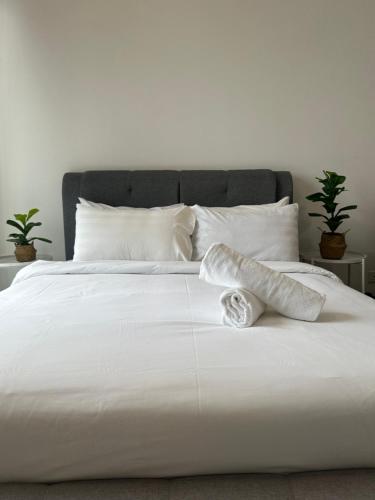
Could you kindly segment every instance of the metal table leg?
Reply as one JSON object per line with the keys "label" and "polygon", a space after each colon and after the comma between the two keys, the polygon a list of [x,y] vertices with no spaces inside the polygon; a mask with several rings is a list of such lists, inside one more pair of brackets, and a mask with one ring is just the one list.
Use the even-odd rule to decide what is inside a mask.
{"label": "metal table leg", "polygon": [[366,267],[366,259],[364,258],[362,258],[361,265],[361,289],[362,293],[365,293],[366,289],[365,291],[366,285],[365,287],[366,271],[365,273]]}
{"label": "metal table leg", "polygon": [[351,285],[351,264],[349,263],[347,267],[348,267],[347,274],[347,281],[349,288]]}

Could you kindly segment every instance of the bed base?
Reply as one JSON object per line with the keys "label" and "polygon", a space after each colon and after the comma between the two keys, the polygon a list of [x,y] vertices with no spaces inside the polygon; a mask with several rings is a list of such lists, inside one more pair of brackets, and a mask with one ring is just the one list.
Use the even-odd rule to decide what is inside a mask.
{"label": "bed base", "polygon": [[371,500],[375,499],[375,469],[357,469],[319,472],[297,473],[285,475],[277,474],[245,474],[201,476],[165,479],[124,479],[62,482],[53,484],[9,483],[0,484],[0,500],[147,500]]}

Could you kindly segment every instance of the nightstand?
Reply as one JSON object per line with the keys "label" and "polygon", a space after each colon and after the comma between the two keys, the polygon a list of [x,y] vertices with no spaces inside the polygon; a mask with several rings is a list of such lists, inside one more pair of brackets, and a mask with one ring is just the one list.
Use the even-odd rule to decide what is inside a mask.
{"label": "nightstand", "polygon": [[301,260],[307,262],[311,263],[313,265],[329,264],[342,265],[347,265],[347,283],[349,287],[351,284],[351,264],[361,264],[361,289],[362,293],[365,293],[366,265],[366,260],[367,256],[361,253],[346,251],[342,259],[338,260],[332,259],[325,259],[321,257],[319,252],[308,252],[310,251],[301,253]]}
{"label": "nightstand", "polygon": [[[24,267],[31,264],[36,261],[28,262],[18,262],[14,255],[0,256],[0,290],[7,288],[11,283],[14,277],[19,270]],[[37,254],[37,260],[53,260],[52,255],[47,255]]]}

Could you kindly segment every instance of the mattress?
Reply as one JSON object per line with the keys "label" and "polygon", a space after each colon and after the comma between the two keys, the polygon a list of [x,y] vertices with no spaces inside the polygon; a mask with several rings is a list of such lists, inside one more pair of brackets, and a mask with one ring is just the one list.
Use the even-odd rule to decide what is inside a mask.
{"label": "mattress", "polygon": [[222,288],[209,285],[198,280],[199,262],[164,263],[121,262],[59,263],[37,262],[21,270],[11,287],[0,294],[0,481],[50,482],[77,479],[174,476],[250,472],[281,472],[375,466],[375,305],[371,299],[347,287],[328,272],[307,264],[272,262],[266,264],[325,294],[328,298],[318,322],[309,323],[288,319],[269,309],[253,327],[239,330],[222,325],[219,298]]}

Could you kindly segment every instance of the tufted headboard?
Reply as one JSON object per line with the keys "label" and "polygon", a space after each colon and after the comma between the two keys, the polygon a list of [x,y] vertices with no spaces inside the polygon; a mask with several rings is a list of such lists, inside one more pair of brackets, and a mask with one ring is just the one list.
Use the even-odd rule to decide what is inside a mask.
{"label": "tufted headboard", "polygon": [[79,196],[95,202],[99,202],[114,206],[128,206],[149,208],[155,206],[164,206],[179,203],[184,203],[188,205],[198,204],[206,206],[232,206],[242,204],[255,204],[272,203],[288,195],[292,201],[293,191],[292,176],[288,171],[276,172],[266,169],[253,169],[251,170],[193,170],[177,171],[171,170],[133,171],[129,170],[72,172],[64,174],[62,190],[66,259],[72,259],[73,255],[75,235],[75,212]]}

